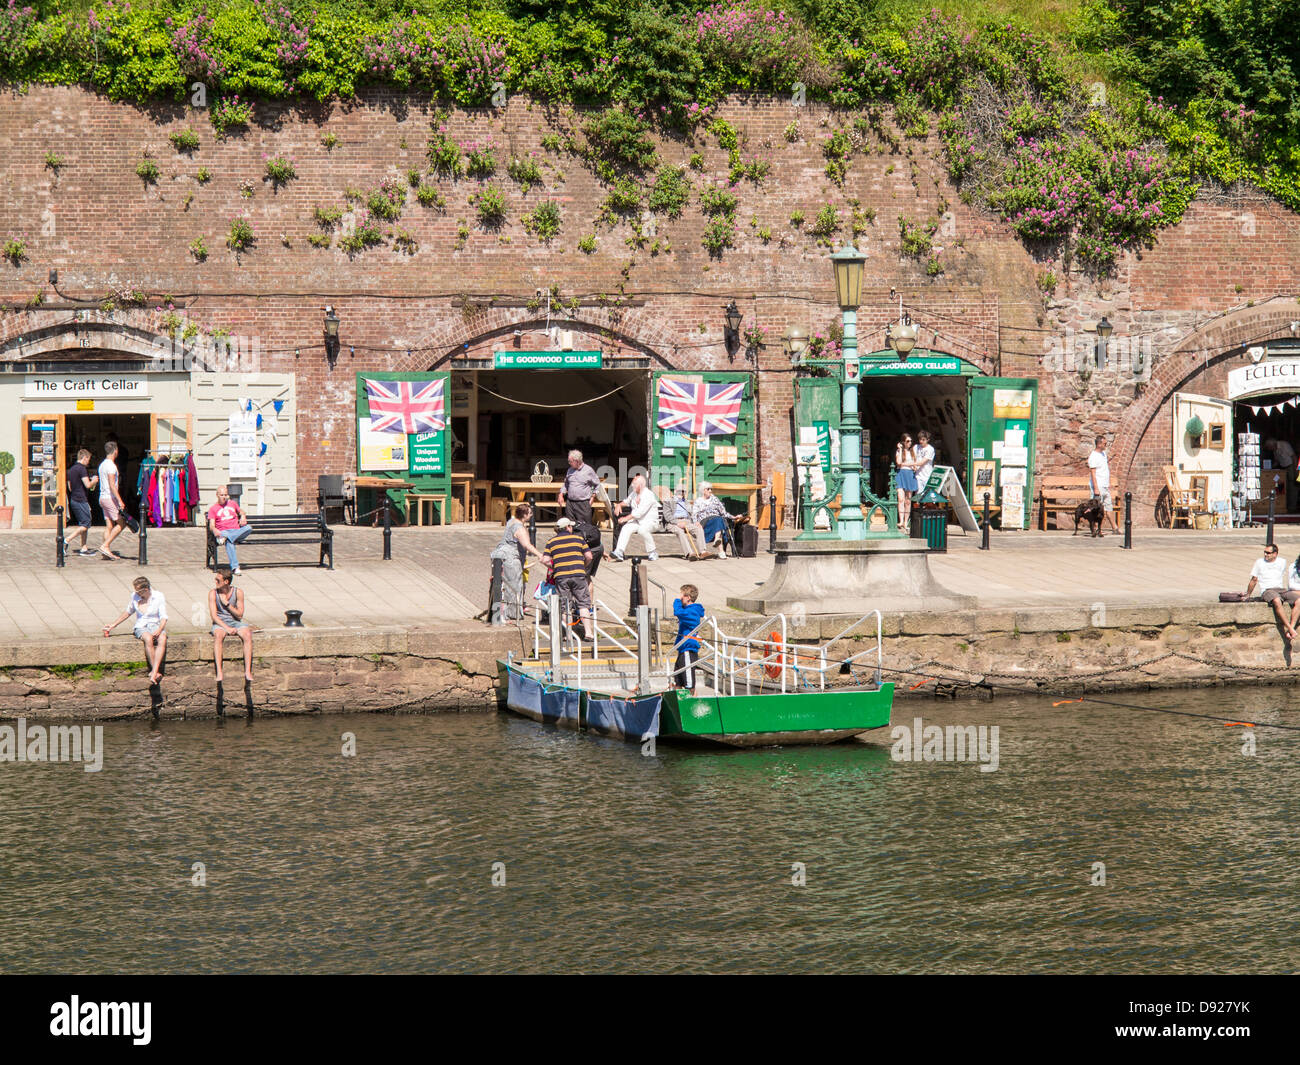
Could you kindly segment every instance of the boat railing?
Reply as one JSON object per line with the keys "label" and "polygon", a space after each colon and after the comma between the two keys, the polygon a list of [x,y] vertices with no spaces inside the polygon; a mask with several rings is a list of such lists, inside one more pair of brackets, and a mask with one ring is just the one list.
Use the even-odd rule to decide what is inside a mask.
{"label": "boat railing", "polygon": [[876,660],[874,675],[874,682],[878,687],[882,681],[883,669],[883,649],[882,616],[880,610],[873,610],[859,618],[829,640],[823,647],[827,653],[838,642],[853,636],[858,639],[861,635],[855,632],[864,624],[874,617],[875,623],[876,637],[873,645],[847,657],[832,660],[832,664],[840,666],[842,670],[850,670],[857,661],[874,653]]}

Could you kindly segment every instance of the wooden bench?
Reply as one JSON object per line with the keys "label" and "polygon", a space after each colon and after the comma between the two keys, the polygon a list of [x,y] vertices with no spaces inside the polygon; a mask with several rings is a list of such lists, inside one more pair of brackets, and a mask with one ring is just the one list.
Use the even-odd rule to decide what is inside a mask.
{"label": "wooden bench", "polygon": [[[241,555],[249,545],[311,544],[320,546],[320,559],[318,565],[333,569],[333,530],[327,526],[323,513],[316,514],[262,515],[247,516],[248,525],[254,530],[236,546]],[[224,544],[219,545],[210,527],[206,531],[207,543],[205,565],[210,569],[226,564]],[[281,562],[290,565],[296,563]]]}
{"label": "wooden bench", "polygon": [[[1040,476],[1038,477],[1039,505],[1039,530],[1048,529],[1047,521],[1050,513],[1055,529],[1066,529],[1061,517],[1063,513],[1071,517],[1079,504],[1092,498],[1091,481],[1088,475]],[[1117,526],[1122,518],[1122,510],[1117,491],[1112,484],[1111,493],[1115,521]]]}

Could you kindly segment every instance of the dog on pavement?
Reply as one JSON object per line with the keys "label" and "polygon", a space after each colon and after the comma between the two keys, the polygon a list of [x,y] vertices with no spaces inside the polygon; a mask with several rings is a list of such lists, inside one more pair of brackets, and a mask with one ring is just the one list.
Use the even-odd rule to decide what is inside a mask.
{"label": "dog on pavement", "polygon": [[1101,499],[1095,496],[1077,505],[1074,512],[1074,531],[1073,535],[1077,535],[1079,527],[1081,521],[1087,521],[1092,537],[1099,537],[1103,535],[1101,530],[1104,514]]}

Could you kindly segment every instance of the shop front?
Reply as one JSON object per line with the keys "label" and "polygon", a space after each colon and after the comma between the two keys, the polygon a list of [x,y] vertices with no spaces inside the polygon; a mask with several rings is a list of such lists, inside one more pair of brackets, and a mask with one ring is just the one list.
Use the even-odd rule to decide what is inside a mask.
{"label": "shop front", "polygon": [[[66,473],[82,447],[91,452],[91,472],[104,459],[106,442],[117,442],[121,493],[131,515],[149,515],[154,525],[195,523],[198,509],[181,491],[181,482],[190,483],[189,465],[206,500],[218,482],[238,482],[244,490],[244,504],[253,514],[294,511],[295,444],[291,376],[256,374],[227,374],[156,370],[151,363],[87,359],[75,363],[9,364],[0,375],[0,409],[12,413],[0,422],[0,451],[14,454],[17,466],[9,484],[16,528],[55,528],[59,506],[67,513]],[[91,493],[94,522],[102,525],[97,492]],[[167,506],[159,502],[161,490],[168,490]]]}
{"label": "shop front", "polygon": [[[863,483],[873,495],[886,498],[897,446],[905,433],[915,442],[922,429],[929,433],[936,452],[935,465],[952,467],[971,506],[977,508],[985,492],[989,492],[991,505],[1000,508],[1003,528],[1025,528],[1029,519],[1035,439],[1037,381],[982,376],[978,366],[953,354],[920,350],[904,361],[888,349],[862,357],[859,396],[862,424]],[[837,469],[839,460],[839,424],[842,388],[839,364],[826,363],[827,376],[796,378],[793,438],[826,468]]]}

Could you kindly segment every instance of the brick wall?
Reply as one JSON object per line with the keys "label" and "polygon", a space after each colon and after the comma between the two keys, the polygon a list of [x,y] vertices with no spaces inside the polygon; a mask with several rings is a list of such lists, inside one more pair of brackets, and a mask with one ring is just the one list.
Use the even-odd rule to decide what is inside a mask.
{"label": "brick wall", "polygon": [[[761,475],[788,468],[792,376],[778,339],[790,323],[823,329],[837,317],[827,253],[807,231],[824,203],[838,208],[846,237],[852,200],[875,217],[858,244],[868,252],[859,348],[878,349],[900,292],[929,347],[963,356],[987,372],[1040,378],[1039,466],[1044,472],[1078,468],[1096,431],[1113,432],[1116,471],[1146,488],[1169,450],[1159,431],[1173,390],[1215,392],[1202,362],[1205,343],[1238,344],[1250,330],[1279,328],[1286,311],[1224,333],[1214,323],[1296,289],[1297,219],[1262,196],[1203,197],[1155,248],[1127,256],[1114,278],[1098,282],[1027,250],[998,219],[964,204],[945,174],[935,139],[859,145],[842,191],[825,177],[822,147],[840,120],[822,107],[793,108],[783,101],[734,99],[720,111],[742,134],[741,157],[766,159],[772,168],[761,186],[740,182],[736,246],[717,259],[699,244],[706,221],[694,201],[678,220],[658,219],[655,237],[672,249],[629,248],[630,226],[596,221],[606,189],[575,157],[542,149],[543,134],[571,131],[582,116],[516,98],[503,110],[454,111],[445,119],[449,134],[461,143],[493,141],[510,218],[498,233],[477,226],[471,199],[485,181],[434,181],[448,202],[444,212],[409,201],[391,231],[407,231],[419,247],[410,256],[388,246],[355,254],[309,246],[314,207],[348,207],[344,194],[424,166],[432,108],[423,100],[376,93],[347,105],[259,105],[256,123],[244,135],[217,140],[204,114],[165,104],[143,110],[72,88],[36,86],[0,100],[0,241],[23,235],[28,259],[0,265],[0,303],[14,309],[0,317],[0,359],[16,359],[18,335],[69,329],[67,307],[123,290],[173,294],[197,326],[258,338],[261,369],[298,375],[299,484],[303,501],[314,499],[316,473],[353,465],[354,373],[366,369],[424,370],[458,353],[482,354],[522,328],[522,347],[543,347],[542,315],[524,306],[537,289],[555,287],[581,305],[564,327],[581,331],[607,350],[648,355],[655,367],[738,369],[723,350],[721,306],[732,299],[770,338],[758,355]],[[1083,381],[1063,356],[1103,313],[1115,326],[1114,344],[1136,336],[1151,347],[1153,376],[1144,387],[1113,371]],[[707,168],[690,176],[696,187],[725,182],[726,152],[703,133],[661,142],[662,161],[682,165],[698,150]],[[941,223],[934,242],[945,272],[928,278],[922,262],[900,254],[899,221],[932,217]],[[562,234],[547,246],[525,233],[520,217],[546,197],[563,210]],[[532,152],[545,163],[546,187],[525,193],[504,174],[507,158]],[[340,359],[333,369],[325,362],[320,328],[327,302],[342,319]],[[231,218],[247,213],[259,238],[254,249],[238,256],[224,245]],[[146,337],[160,328],[156,307],[113,311],[113,321]],[[299,177],[278,190],[264,179],[265,155],[292,157]],[[187,125],[202,142],[193,156],[176,153],[166,135]],[[134,171],[147,150],[161,171],[157,185],[146,185]],[[187,247],[202,234],[210,255],[197,263]],[[20,309],[42,289],[47,304],[34,312]],[[1044,295],[1039,276],[1051,270],[1060,281]],[[592,255],[576,247],[586,233],[597,237]],[[47,151],[64,159],[57,174],[44,165]],[[463,248],[456,248],[461,218],[471,230]],[[320,141],[326,128],[339,139],[331,152]],[[57,292],[45,283],[51,268],[60,271]],[[792,143],[783,132],[795,118],[800,132]]]}

